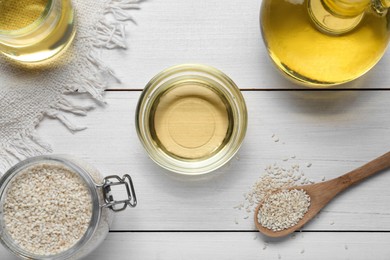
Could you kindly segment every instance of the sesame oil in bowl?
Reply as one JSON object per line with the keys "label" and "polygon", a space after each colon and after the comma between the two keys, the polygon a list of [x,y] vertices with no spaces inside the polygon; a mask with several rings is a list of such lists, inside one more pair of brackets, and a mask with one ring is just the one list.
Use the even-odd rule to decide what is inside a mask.
{"label": "sesame oil in bowl", "polygon": [[151,118],[153,126],[151,134],[154,141],[159,144],[160,148],[166,153],[174,157],[189,160],[199,160],[210,157],[219,151],[231,137],[233,120],[232,115],[227,106],[227,102],[221,94],[213,90],[202,82],[196,81],[185,81],[170,88],[165,92],[160,95],[156,101],[156,105],[152,107]]}
{"label": "sesame oil in bowl", "polygon": [[183,174],[196,175],[210,172],[224,165],[238,150],[244,138],[247,124],[247,114],[245,102],[240,91],[233,81],[220,71],[209,66],[194,64],[185,64],[172,67],[160,73],[149,82],[142,94],[138,104],[136,118],[137,132],[142,143],[151,158],[162,167],[171,171]]}

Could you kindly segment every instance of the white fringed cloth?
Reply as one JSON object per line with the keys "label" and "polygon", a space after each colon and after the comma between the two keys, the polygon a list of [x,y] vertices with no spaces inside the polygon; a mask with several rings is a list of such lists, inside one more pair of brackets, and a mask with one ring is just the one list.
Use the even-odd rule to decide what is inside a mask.
{"label": "white fringed cloth", "polygon": [[110,79],[115,78],[114,74],[99,57],[100,52],[120,48],[126,48],[125,25],[132,21],[131,11],[139,8],[139,0],[72,0],[76,14],[77,30],[76,37],[72,45],[65,54],[48,67],[40,69],[24,69],[13,65],[2,57],[0,57],[0,175],[15,163],[25,158],[51,152],[50,145],[42,141],[36,134],[36,127],[44,117],[56,118],[72,131],[79,131],[85,128],[73,124],[67,117],[68,113],[84,116],[93,106],[82,106],[66,97],[71,93],[89,93],[91,99],[104,103],[104,92]]}

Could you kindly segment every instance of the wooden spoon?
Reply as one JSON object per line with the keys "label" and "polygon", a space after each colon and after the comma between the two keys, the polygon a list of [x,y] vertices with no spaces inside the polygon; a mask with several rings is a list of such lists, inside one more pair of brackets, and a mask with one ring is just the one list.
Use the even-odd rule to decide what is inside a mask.
{"label": "wooden spoon", "polygon": [[281,237],[289,234],[300,228],[309,221],[340,192],[361,181],[368,177],[377,173],[389,167],[390,167],[390,152],[387,153],[356,169],[346,174],[334,179],[324,182],[301,186],[292,187],[290,190],[296,189],[299,190],[304,190],[311,197],[311,203],[309,208],[302,219],[295,225],[287,229],[280,231],[276,231],[263,227],[258,220],[258,213],[259,209],[262,205],[261,201],[256,209],[254,218],[256,226],[260,232],[270,237]]}

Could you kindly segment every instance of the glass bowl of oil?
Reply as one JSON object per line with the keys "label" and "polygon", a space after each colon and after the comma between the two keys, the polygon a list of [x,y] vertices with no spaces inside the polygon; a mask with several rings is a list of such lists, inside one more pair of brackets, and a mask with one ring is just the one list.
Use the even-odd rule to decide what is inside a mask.
{"label": "glass bowl of oil", "polygon": [[178,173],[190,175],[196,175],[208,173],[221,167],[233,157],[239,149],[244,139],[247,127],[247,111],[245,101],[239,89],[231,79],[222,72],[212,67],[198,64],[183,64],[166,69],[154,77],[146,86],[142,93],[137,106],[136,115],[136,129],[142,144],[152,160],[167,170]]}

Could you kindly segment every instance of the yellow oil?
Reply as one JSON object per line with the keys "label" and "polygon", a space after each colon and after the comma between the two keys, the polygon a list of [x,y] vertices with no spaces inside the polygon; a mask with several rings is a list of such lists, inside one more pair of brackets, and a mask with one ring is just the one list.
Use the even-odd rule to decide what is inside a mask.
{"label": "yellow oil", "polygon": [[51,10],[49,5],[54,4],[55,0],[29,0],[25,1],[5,0],[0,0],[0,52],[12,59],[24,63],[42,63],[47,61],[61,53],[67,48],[73,39],[75,34],[74,13],[70,0],[61,0],[57,1],[57,7],[61,5],[61,8],[52,8]]}
{"label": "yellow oil", "polygon": [[367,6],[369,6],[371,0],[352,0],[354,1],[348,0],[323,0],[324,6],[334,14],[336,15],[350,17],[354,17],[360,14],[366,10]]}
{"label": "yellow oil", "polygon": [[48,0],[27,0],[23,1],[7,0],[0,0],[0,30],[5,31],[16,30],[21,29],[31,24],[40,18],[48,4]]}
{"label": "yellow oil", "polygon": [[[307,86],[318,87],[341,84],[357,78],[369,70],[380,60],[386,49],[389,39],[389,16],[386,12],[382,14],[378,14],[373,11],[369,11],[369,7],[363,7],[368,4],[366,0],[357,1],[356,5],[343,9],[343,13],[335,7],[323,6],[327,1],[339,8],[343,3],[339,0],[310,0],[312,2],[296,0],[263,0],[261,15],[261,27],[264,40],[271,58],[278,68],[290,79]],[[313,17],[313,13],[321,13],[326,12],[317,22]],[[358,15],[363,10],[367,10],[364,14]]]}
{"label": "yellow oil", "polygon": [[232,132],[233,122],[231,111],[227,102],[221,93],[219,93],[203,82],[190,81],[188,82],[183,82],[172,87],[168,87],[166,91],[158,97],[151,111],[152,115],[150,124],[152,127],[151,131],[153,140],[158,146],[162,150],[171,157],[187,160],[203,160],[212,156],[223,148],[229,140]]}

